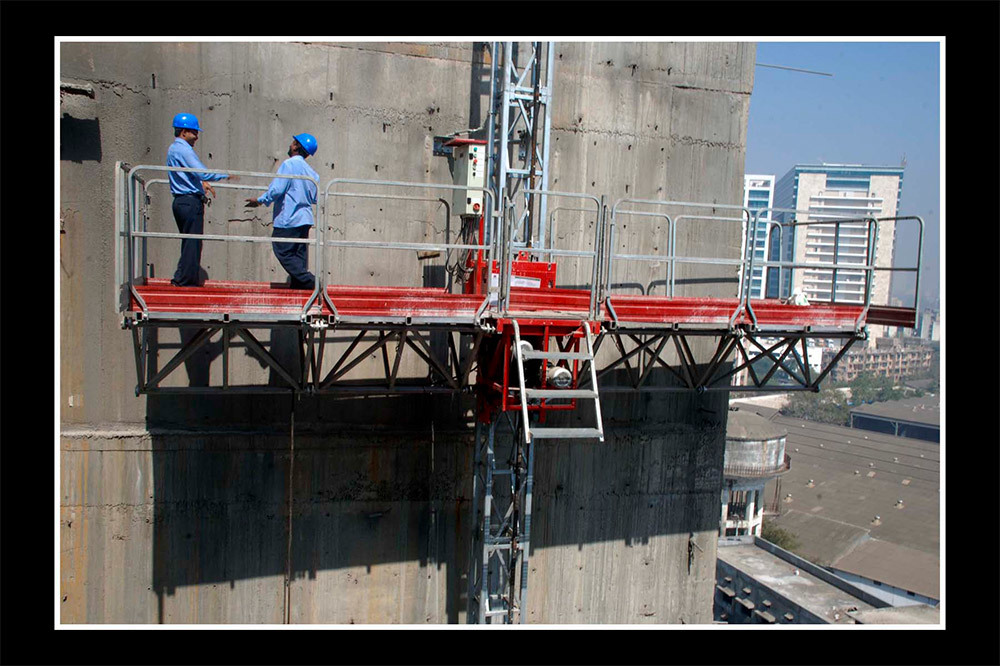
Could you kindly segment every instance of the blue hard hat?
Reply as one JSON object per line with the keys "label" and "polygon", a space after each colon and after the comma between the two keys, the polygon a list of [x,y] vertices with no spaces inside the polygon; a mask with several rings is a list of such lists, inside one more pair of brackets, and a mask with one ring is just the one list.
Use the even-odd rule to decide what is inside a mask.
{"label": "blue hard hat", "polygon": [[292,137],[306,150],[309,155],[314,155],[318,147],[318,143],[315,137],[307,133],[301,133]]}
{"label": "blue hard hat", "polygon": [[173,127],[179,129],[189,129],[197,131],[201,131],[197,117],[192,114],[186,113],[178,113],[173,120]]}

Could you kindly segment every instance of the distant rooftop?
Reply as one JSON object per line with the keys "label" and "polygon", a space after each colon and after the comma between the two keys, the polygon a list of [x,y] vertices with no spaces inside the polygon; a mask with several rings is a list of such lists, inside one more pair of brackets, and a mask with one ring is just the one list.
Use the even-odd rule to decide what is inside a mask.
{"label": "distant rooftop", "polygon": [[936,426],[940,426],[940,395],[934,394],[894,401],[865,404],[854,407],[850,410],[854,413],[876,416],[894,420]]}
{"label": "distant rooftop", "polygon": [[891,579],[893,585],[935,599],[940,599],[940,588],[938,576],[939,562],[938,556],[877,539],[868,539],[848,553],[840,557],[832,564],[833,568],[873,579],[887,582]]}
{"label": "distant rooftop", "polygon": [[820,163],[822,164],[797,164],[792,168],[801,170],[808,169],[818,170],[837,169],[844,169],[870,171],[881,170],[896,172],[904,172],[904,167],[898,166],[876,165],[852,164]]}
{"label": "distant rooftop", "polygon": [[848,614],[861,624],[940,624],[940,608],[918,604],[909,606],[872,609],[853,611],[848,611]]}
{"label": "distant rooftop", "polygon": [[847,611],[875,610],[873,606],[756,545],[751,544],[725,545],[720,542],[717,552],[718,559],[754,579],[774,592],[831,623],[849,623]]}
{"label": "distant rooftop", "polygon": [[[777,499],[779,513],[773,523],[793,533],[801,544],[794,552],[826,567],[845,562],[859,575],[916,592],[939,585],[940,513],[940,445],[932,442],[784,417],[770,407],[736,402],[741,411],[755,412],[788,431],[785,450],[793,462],[788,473],[764,487],[768,504],[774,500],[777,483],[781,483]],[[892,559],[884,563],[864,555],[875,550]],[[861,547],[870,541],[896,545],[896,549],[877,545]],[[857,556],[848,557],[857,548]]]}
{"label": "distant rooftop", "polygon": [[726,438],[730,440],[751,441],[779,439],[787,435],[787,429],[778,426],[752,411],[730,409],[728,416]]}

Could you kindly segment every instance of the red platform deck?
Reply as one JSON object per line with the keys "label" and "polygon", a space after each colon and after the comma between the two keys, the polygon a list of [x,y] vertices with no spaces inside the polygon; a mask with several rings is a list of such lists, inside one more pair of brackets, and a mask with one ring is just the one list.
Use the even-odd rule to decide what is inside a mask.
{"label": "red platform deck", "polygon": [[[234,318],[253,319],[255,315],[270,317],[286,315],[296,321],[311,292],[291,289],[281,283],[210,281],[199,287],[175,287],[166,278],[153,278],[135,288],[151,313],[168,319],[170,314],[209,315],[228,314]],[[340,316],[377,321],[383,318],[407,317],[472,324],[483,301],[483,296],[450,293],[440,288],[357,286],[335,285],[326,289]],[[674,298],[634,295],[615,295],[610,300],[620,326],[711,325],[726,326],[738,305],[737,299],[701,298]],[[852,329],[862,311],[859,305],[812,304],[807,306],[785,304],[775,300],[751,300],[750,304],[760,327],[794,328],[811,327]],[[514,318],[586,320],[590,293],[584,290],[512,288],[508,316]],[[871,306],[866,323],[913,327],[915,320],[915,309]],[[327,316],[333,314],[322,298],[311,306],[309,314]],[[742,311],[735,324],[752,324],[749,314]],[[607,323],[613,320],[605,305],[600,318]],[[138,302],[132,297],[129,310],[141,311]]]}

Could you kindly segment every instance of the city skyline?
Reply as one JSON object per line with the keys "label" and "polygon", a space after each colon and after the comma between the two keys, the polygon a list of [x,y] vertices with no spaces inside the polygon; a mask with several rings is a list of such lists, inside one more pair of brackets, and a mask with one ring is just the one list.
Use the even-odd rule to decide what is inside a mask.
{"label": "city skyline", "polygon": [[[940,43],[931,42],[759,42],[748,126],[746,173],[782,176],[797,164],[856,164],[904,167],[899,215],[920,215],[925,222],[920,301],[920,309],[937,306],[940,296],[940,184],[941,174]],[[912,265],[916,257],[916,235],[902,234],[896,244],[896,265]],[[894,282],[892,297],[906,297],[912,294],[912,277],[903,276]]]}

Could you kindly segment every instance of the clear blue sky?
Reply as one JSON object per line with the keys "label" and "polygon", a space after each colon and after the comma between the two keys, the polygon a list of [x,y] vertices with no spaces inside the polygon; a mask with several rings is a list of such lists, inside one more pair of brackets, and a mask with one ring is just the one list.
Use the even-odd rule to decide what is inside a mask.
{"label": "clear blue sky", "polygon": [[[783,175],[796,164],[847,163],[898,167],[906,159],[899,214],[921,216],[926,223],[921,284],[921,307],[936,305],[939,296],[940,212],[940,45],[936,42],[758,42],[757,63],[830,73],[832,77],[757,66],[750,106],[746,173]],[[916,236],[905,237],[901,229],[897,238],[897,265],[912,265],[916,255]],[[894,279],[894,295],[912,297],[912,281]]]}

